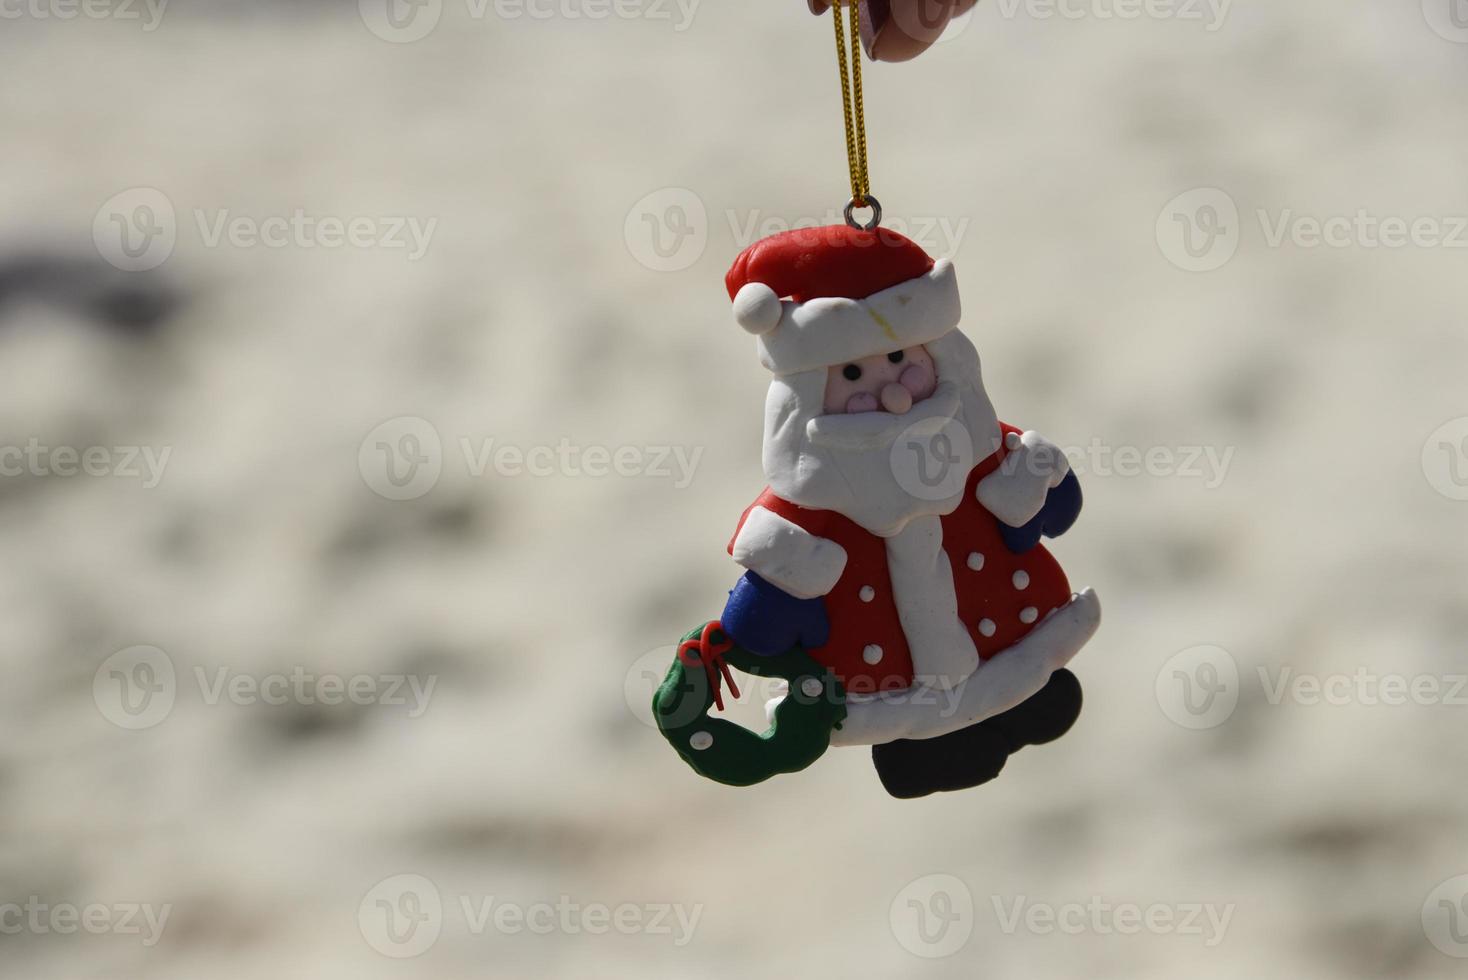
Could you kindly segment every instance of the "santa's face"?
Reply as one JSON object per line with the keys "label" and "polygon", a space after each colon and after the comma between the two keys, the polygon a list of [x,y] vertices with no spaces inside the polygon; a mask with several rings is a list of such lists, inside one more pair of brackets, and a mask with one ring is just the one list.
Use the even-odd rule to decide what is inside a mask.
{"label": "santa's face", "polygon": [[[927,344],[774,378],[767,398],[763,463],[771,489],[783,498],[804,507],[836,511],[881,537],[897,534],[914,516],[950,514],[961,500],[967,474],[976,462],[975,449],[997,443],[999,428],[983,386],[977,351],[960,331],[954,330]],[[847,367],[861,369],[860,377],[848,377]],[[935,485],[930,478],[941,470],[946,477]],[[915,451],[930,443],[933,449],[924,456]]]}
{"label": "santa's face", "polygon": [[880,354],[828,368],[823,403],[825,415],[852,414],[882,411],[897,415],[905,414],[917,403],[932,395],[937,385],[937,373],[932,356],[924,346],[918,345],[884,354]]}

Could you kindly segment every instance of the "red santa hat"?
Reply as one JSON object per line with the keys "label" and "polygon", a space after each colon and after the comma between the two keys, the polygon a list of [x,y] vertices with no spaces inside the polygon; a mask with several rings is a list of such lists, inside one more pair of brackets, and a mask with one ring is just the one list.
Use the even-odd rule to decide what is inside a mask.
{"label": "red santa hat", "polygon": [[953,267],[947,260],[934,261],[917,245],[900,234],[884,229],[869,231],[838,225],[790,230],[758,241],[741,253],[725,278],[737,323],[756,337],[761,363],[778,376],[831,366],[936,340],[956,327],[960,318],[960,303]]}

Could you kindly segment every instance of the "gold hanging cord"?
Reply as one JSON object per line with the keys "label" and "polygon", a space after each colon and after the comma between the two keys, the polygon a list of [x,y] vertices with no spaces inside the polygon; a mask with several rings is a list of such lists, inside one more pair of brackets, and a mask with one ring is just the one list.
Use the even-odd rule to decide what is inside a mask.
{"label": "gold hanging cord", "polygon": [[[832,13],[841,86],[847,150],[851,187],[851,198],[843,211],[847,225],[870,230],[876,228],[881,219],[881,206],[870,193],[861,68],[860,18],[858,0],[833,0]],[[852,213],[855,208],[872,208],[873,216],[867,224],[855,222]],[[843,1],[849,9],[849,63],[847,41],[840,10]]]}

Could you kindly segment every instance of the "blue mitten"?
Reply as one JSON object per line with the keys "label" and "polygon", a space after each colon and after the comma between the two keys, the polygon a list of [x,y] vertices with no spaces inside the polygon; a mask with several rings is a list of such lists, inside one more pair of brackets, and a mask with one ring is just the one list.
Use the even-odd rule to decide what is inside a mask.
{"label": "blue mitten", "polygon": [[779,656],[798,644],[809,650],[826,644],[830,629],[823,598],[800,599],[790,595],[752,572],[747,572],[732,591],[720,621],[722,628],[739,646],[761,656]]}
{"label": "blue mitten", "polygon": [[1020,554],[1029,550],[1039,543],[1041,536],[1053,538],[1062,534],[1074,524],[1082,509],[1082,494],[1078,479],[1073,471],[1068,473],[1061,483],[1048,491],[1046,500],[1039,513],[1025,524],[1019,527],[1011,527],[1000,522],[999,526],[1000,534],[1011,553]]}

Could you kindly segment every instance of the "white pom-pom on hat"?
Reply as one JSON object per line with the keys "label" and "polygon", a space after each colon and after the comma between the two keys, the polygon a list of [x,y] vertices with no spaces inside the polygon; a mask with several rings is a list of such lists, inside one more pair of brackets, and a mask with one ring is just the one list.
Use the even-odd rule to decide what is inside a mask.
{"label": "white pom-pom on hat", "polygon": [[754,335],[762,335],[770,332],[779,324],[783,311],[781,302],[774,290],[764,283],[750,282],[740,288],[733,301],[733,312],[737,323],[746,331]]}

